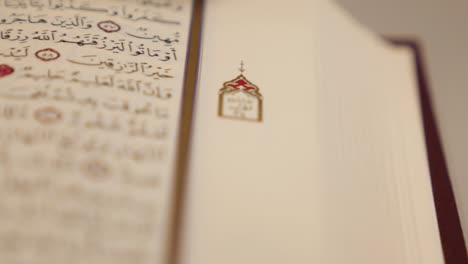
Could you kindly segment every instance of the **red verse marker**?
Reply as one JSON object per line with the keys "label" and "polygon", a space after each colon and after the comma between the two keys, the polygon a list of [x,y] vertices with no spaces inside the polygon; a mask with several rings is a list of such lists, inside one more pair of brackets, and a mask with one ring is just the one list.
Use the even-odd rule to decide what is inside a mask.
{"label": "red verse marker", "polygon": [[108,20],[107,21],[103,21],[98,23],[97,26],[102,30],[107,33],[111,33],[120,31],[121,27],[116,23],[112,21]]}
{"label": "red verse marker", "polygon": [[5,64],[1,64],[0,67],[0,78],[7,76],[13,73],[14,72],[14,68],[10,67],[10,66]]}
{"label": "red verse marker", "polygon": [[47,49],[43,49],[36,52],[35,55],[37,58],[43,61],[50,61],[58,59],[60,57],[60,53],[55,50],[50,48],[45,48]]}

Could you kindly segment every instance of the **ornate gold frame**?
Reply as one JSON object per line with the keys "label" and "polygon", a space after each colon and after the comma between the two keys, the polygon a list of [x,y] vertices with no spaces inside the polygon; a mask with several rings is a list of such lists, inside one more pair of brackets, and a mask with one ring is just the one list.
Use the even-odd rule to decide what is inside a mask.
{"label": "ornate gold frame", "polygon": [[[235,78],[229,81],[223,83],[223,87],[219,90],[218,103],[218,116],[222,118],[237,120],[247,121],[254,122],[262,122],[263,120],[263,96],[260,92],[258,86],[257,86],[251,82],[242,74],[243,70],[243,68],[241,68],[241,74],[239,75]],[[223,98],[226,93],[234,92],[232,91],[228,91],[227,85],[240,78],[242,78],[256,88],[255,91],[256,92],[252,95],[257,98],[259,103],[258,108],[259,106],[258,115],[258,119],[241,118],[235,117],[224,116],[223,113]],[[245,91],[240,91],[243,92]]]}

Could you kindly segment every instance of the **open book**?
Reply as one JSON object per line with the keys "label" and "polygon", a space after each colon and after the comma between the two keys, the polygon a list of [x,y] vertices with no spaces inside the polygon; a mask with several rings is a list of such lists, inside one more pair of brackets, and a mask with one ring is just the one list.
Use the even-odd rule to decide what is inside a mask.
{"label": "open book", "polygon": [[[330,1],[318,0],[268,1],[208,0],[204,2],[184,0],[1,0],[0,5],[0,264],[59,264],[153,264],[158,263],[213,264],[305,263],[334,264],[423,264],[466,263],[466,253],[450,253],[450,249],[464,250],[464,245],[442,246],[445,234],[439,230],[413,54],[409,48],[392,45],[368,32]],[[452,255],[465,256],[449,263]]]}

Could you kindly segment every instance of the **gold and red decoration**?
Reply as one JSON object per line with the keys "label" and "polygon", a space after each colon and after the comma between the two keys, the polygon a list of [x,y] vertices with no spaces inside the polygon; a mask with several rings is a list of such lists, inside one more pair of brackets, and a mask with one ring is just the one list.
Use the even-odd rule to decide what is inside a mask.
{"label": "gold and red decoration", "polygon": [[247,79],[244,75],[245,70],[243,62],[241,62],[240,75],[233,79],[224,83],[222,88],[219,91],[219,95],[218,114],[220,117],[248,121],[263,122],[263,97],[258,87]]}

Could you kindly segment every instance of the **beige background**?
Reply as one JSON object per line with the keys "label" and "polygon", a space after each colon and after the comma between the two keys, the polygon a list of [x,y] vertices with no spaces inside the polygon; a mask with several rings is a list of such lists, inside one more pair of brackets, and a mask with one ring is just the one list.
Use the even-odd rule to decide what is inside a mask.
{"label": "beige background", "polygon": [[468,241],[468,171],[467,153],[468,145],[468,121],[466,117],[468,110],[468,20],[468,1],[463,0],[337,0],[342,6],[350,12],[361,22],[378,33],[385,34],[408,36],[415,36],[422,40],[426,53],[426,59],[432,91],[433,100],[446,154],[448,164],[456,196],[463,227],[465,231],[465,240]]}
{"label": "beige background", "polygon": [[[184,264],[310,263],[331,264],[353,263],[370,264],[441,264],[443,260],[433,205],[422,130],[414,84],[413,64],[408,50],[391,48],[341,12],[331,0],[290,0],[286,6],[284,1],[250,0],[247,9],[236,0],[207,0],[204,12],[201,65],[196,99],[190,163],[182,254]],[[237,76],[240,60],[245,62],[245,76],[259,87],[264,96],[264,119],[262,123],[236,121],[217,117],[218,92],[224,82]]]}

